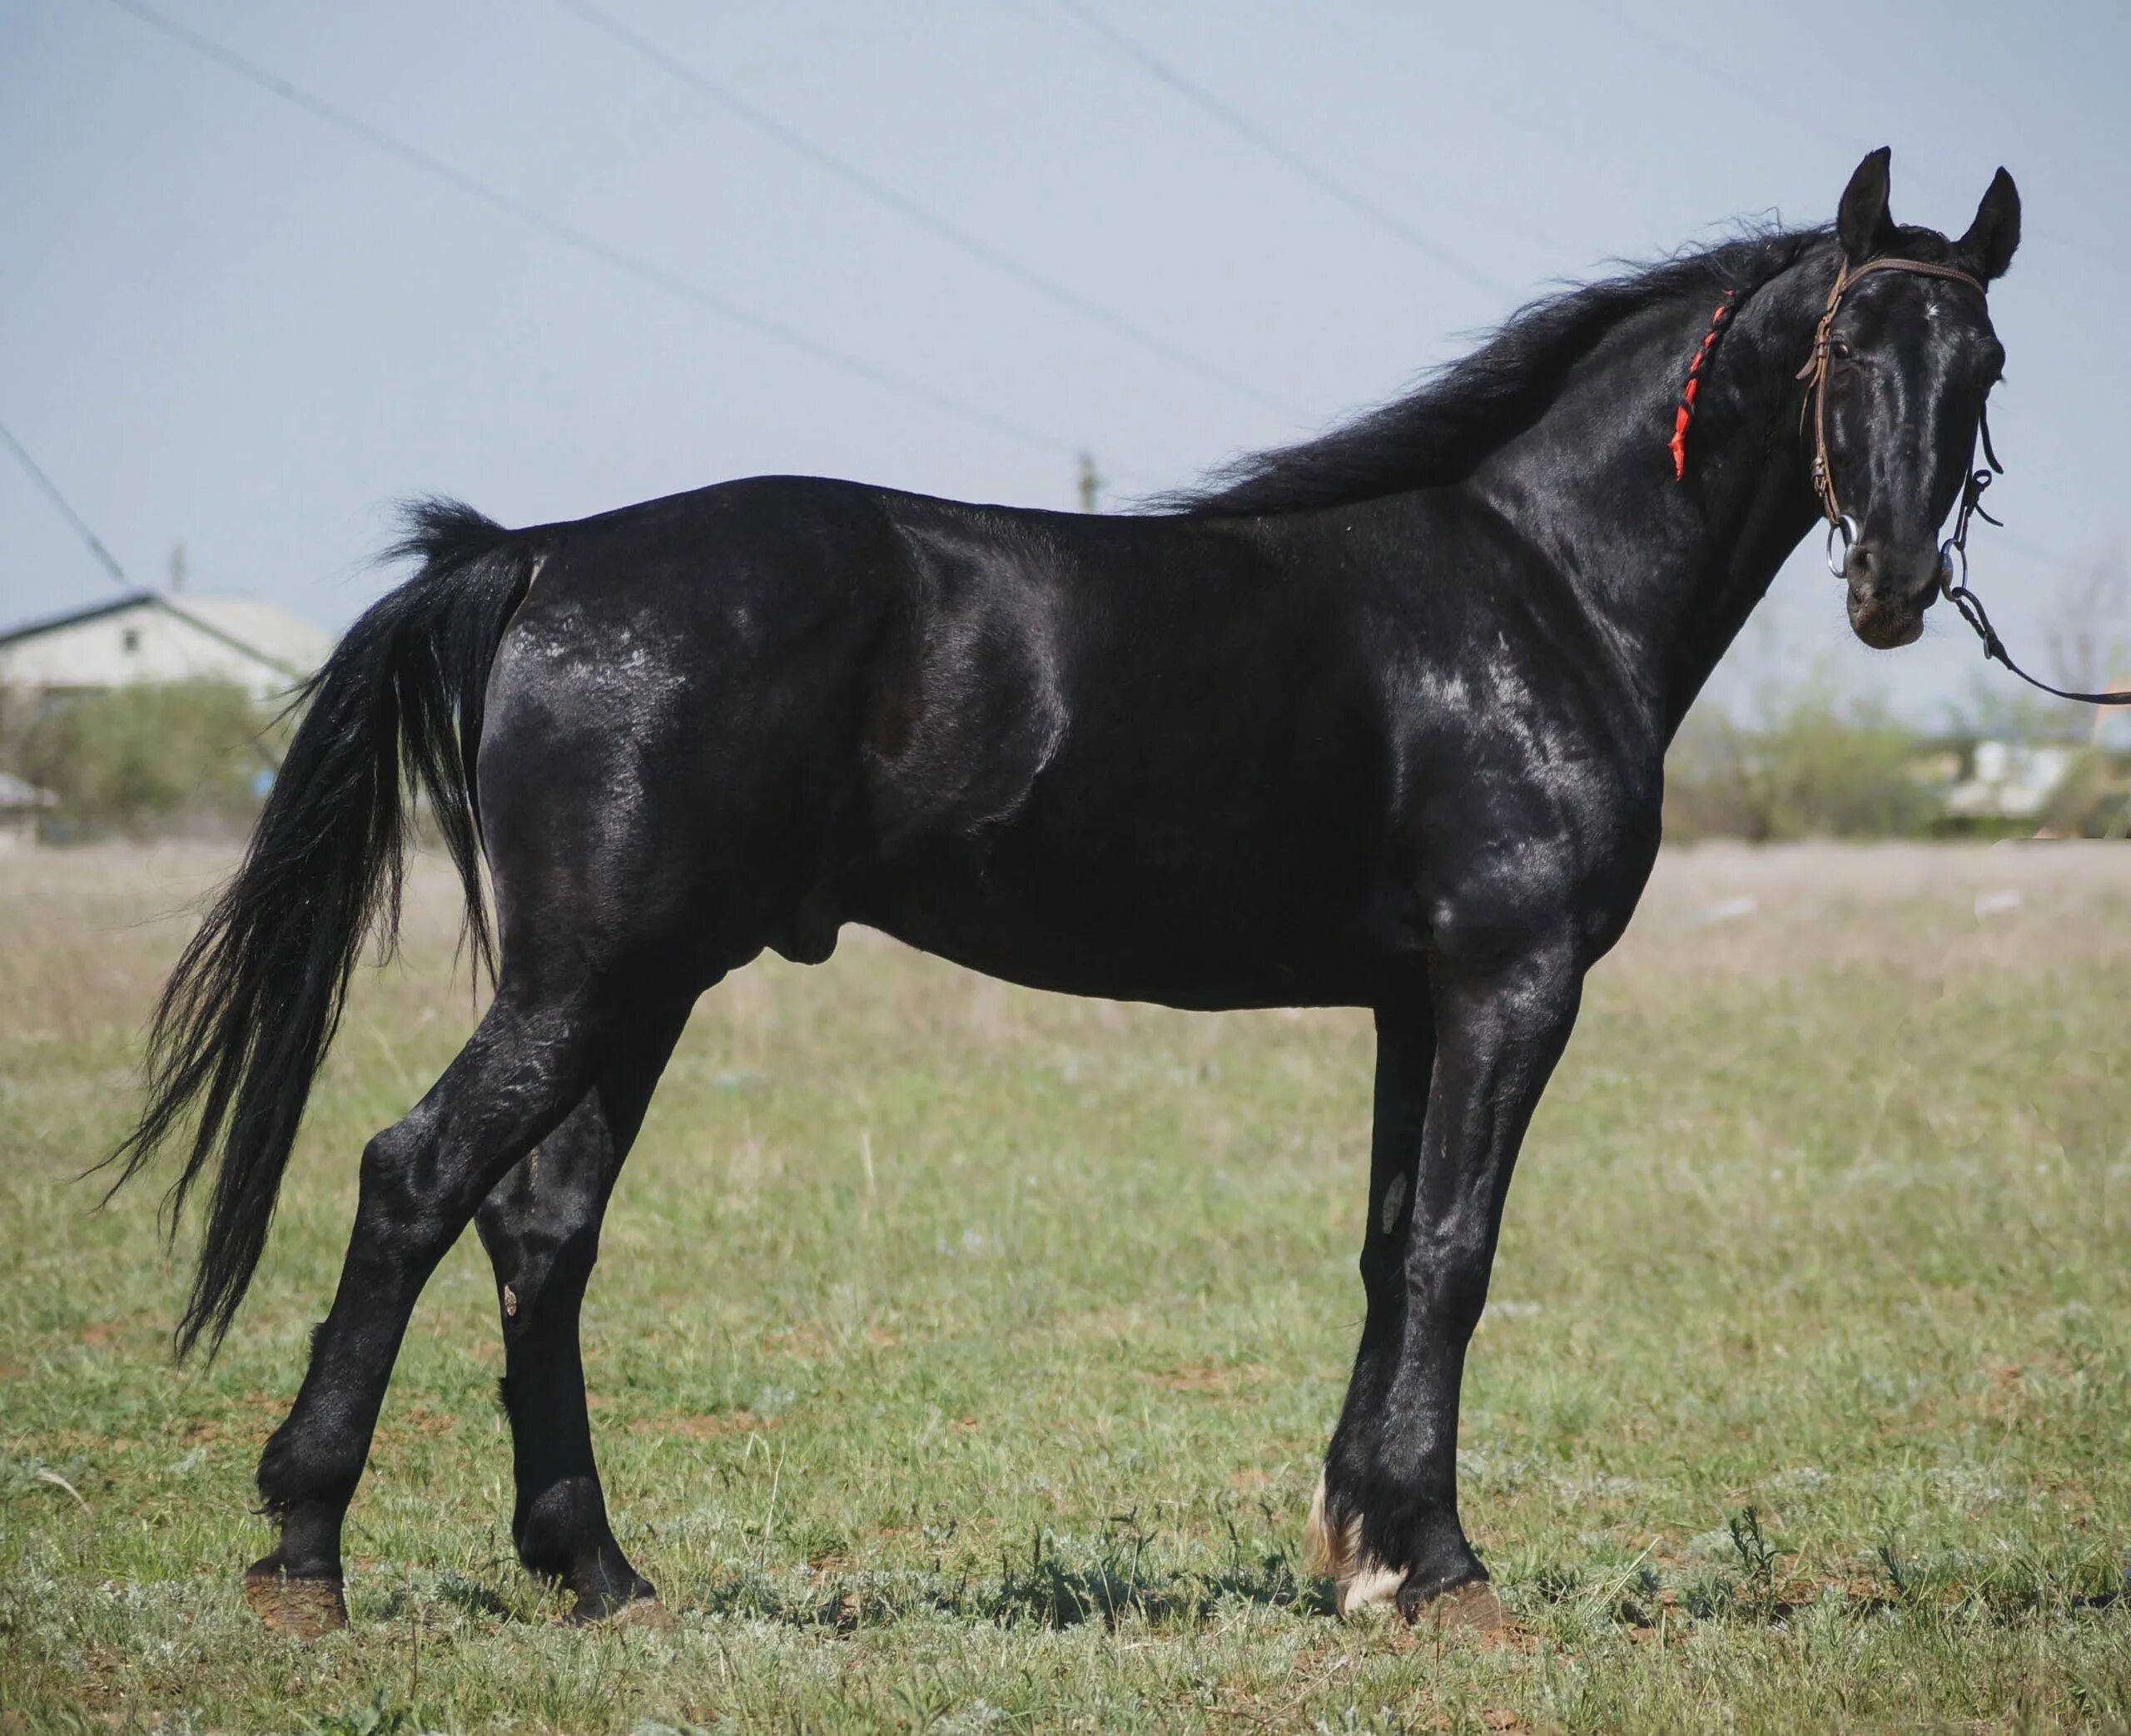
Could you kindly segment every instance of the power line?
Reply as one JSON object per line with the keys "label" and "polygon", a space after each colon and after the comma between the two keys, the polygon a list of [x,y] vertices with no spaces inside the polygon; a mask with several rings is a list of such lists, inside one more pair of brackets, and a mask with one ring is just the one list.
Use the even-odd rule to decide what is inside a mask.
{"label": "power line", "polygon": [[[1799,110],[1792,105],[1776,103],[1758,81],[1738,79],[1731,70],[1717,66],[1673,38],[1651,29],[1607,0],[1592,0],[1592,8],[1622,30],[1639,38],[1648,48],[1676,62],[1714,88],[1724,89],[1727,101],[1741,94],[1795,132],[1799,126]],[[2030,224],[2023,224],[2024,238],[2067,250],[2121,275],[2126,266],[2105,250],[2099,249],[2083,236],[2037,230]],[[1900,171],[1905,181],[1911,180],[1955,201],[1968,195],[1927,163],[1921,166],[1905,159]],[[1872,148],[1863,134],[1850,132],[1852,147],[1861,152]]]}
{"label": "power line", "polygon": [[1473,263],[1369,198],[1319,165],[1305,158],[1078,0],[1053,0],[1059,7],[1202,112],[1326,195],[1375,224],[1441,268],[1492,295],[1515,296],[1513,286]]}
{"label": "power line", "polygon": [[207,59],[378,151],[572,249],[713,315],[890,393],[1041,449],[1077,457],[1083,444],[1047,433],[940,390],[921,379],[885,368],[738,303],[683,275],[534,207],[263,68],[216,41],[135,0],[110,0],[110,3]]}
{"label": "power line", "polygon": [[130,591],[136,588],[117,559],[8,428],[0,423],[0,439],[12,451],[30,478],[72,526],[107,575],[122,588]]}
{"label": "power line", "polygon": [[916,227],[1087,321],[1107,330],[1190,373],[1289,417],[1304,419],[1304,414],[1248,379],[1155,334],[1123,315],[1025,263],[838,155],[658,47],[657,44],[589,0],[557,0],[564,8],[751,128],[810,161]]}

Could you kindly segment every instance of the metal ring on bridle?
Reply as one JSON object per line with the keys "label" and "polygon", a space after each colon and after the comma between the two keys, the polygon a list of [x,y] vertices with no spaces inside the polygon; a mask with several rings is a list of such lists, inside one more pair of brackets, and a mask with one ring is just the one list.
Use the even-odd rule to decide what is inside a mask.
{"label": "metal ring on bridle", "polygon": [[[1856,532],[1854,520],[1846,513],[1830,522],[1826,541],[1826,558],[1831,574],[1839,578],[1847,578],[1846,564],[1848,554],[1855,541]],[[1839,533],[1842,543],[1842,560],[1838,563],[1835,552],[1835,542]]]}
{"label": "metal ring on bridle", "polygon": [[[1939,549],[1939,574],[1940,593],[1950,598],[1957,588],[1965,588],[1968,563],[1964,541],[1960,535],[1947,538]],[[1959,568],[1957,575],[1955,558],[1959,557]]]}

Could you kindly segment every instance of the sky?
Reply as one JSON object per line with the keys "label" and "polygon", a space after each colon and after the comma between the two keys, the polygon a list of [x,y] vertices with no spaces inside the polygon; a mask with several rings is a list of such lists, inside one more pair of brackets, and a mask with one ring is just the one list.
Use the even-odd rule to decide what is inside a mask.
{"label": "sky", "polygon": [[[2000,161],[2021,186],[2026,238],[1992,310],[2011,360],[1991,409],[2009,532],[1977,531],[1975,579],[2015,652],[2035,650],[2081,576],[2131,543],[2131,321],[2120,312],[2131,278],[2131,6],[2101,0],[2032,6],[1810,0],[1741,5],[1139,0],[783,0],[777,6],[591,0],[373,0],[360,7],[152,0],[204,52],[138,16],[152,0],[0,0],[0,417],[137,583],[163,583],[181,540],[190,589],[267,598],[336,629],[391,581],[372,561],[400,498],[441,491],[513,524],[560,519],[753,473],[841,474],[957,498],[1067,508],[1085,449],[1119,502],[1186,481],[1235,452],[1289,441],[1398,392],[1537,294],[1761,220],[1825,222],[1863,151],[1891,144],[1895,215],[1958,234]],[[1922,645],[1873,654],[1852,640],[1816,540],[1789,565],[1713,690],[1735,699],[1808,671],[1919,715],[1962,703],[1984,678],[1975,642],[1942,607]],[[0,624],[117,594],[73,528],[0,449]],[[230,70],[231,54],[369,128],[360,138]]]}

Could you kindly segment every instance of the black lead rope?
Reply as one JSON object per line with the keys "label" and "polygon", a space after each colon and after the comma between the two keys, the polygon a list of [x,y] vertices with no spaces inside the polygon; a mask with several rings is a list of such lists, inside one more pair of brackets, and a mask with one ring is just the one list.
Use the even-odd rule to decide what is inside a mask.
{"label": "black lead rope", "polygon": [[1979,637],[1987,659],[1997,662],[2031,687],[2064,700],[2099,706],[2131,705],[2131,691],[2084,692],[2061,689],[2030,675],[2014,661],[1992,625],[1980,598],[1969,588],[1966,541],[1971,519],[1977,517],[2002,528],[2002,523],[1979,505],[1984,493],[2004,468],[1993,449],[1986,414],[1979,418],[1979,431],[1986,466],[1972,471],[1965,484],[1955,532],[1940,550],[1940,590]]}

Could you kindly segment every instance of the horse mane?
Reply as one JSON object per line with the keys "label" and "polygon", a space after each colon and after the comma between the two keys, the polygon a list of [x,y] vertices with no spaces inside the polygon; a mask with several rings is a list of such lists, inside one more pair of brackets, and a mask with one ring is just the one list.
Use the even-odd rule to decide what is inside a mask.
{"label": "horse mane", "polygon": [[1742,299],[1831,237],[1830,227],[1751,231],[1526,305],[1472,354],[1445,365],[1408,394],[1299,444],[1238,457],[1212,471],[1200,484],[1144,502],[1141,511],[1198,518],[1278,513],[1331,507],[1462,480],[1484,457],[1534,422],[1559,392],[1572,367],[1622,320],[1688,291],[1733,290]]}

